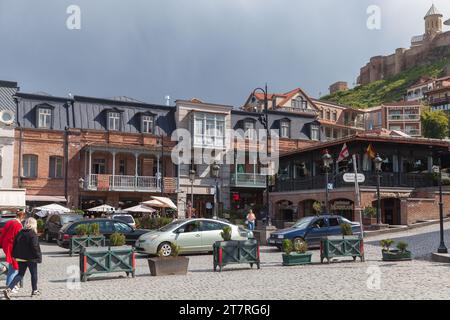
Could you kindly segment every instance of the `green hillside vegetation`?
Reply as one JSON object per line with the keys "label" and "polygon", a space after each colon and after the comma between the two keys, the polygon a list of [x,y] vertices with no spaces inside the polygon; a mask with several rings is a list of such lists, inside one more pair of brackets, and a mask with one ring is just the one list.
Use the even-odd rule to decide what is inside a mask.
{"label": "green hillside vegetation", "polygon": [[324,96],[321,99],[357,108],[366,108],[380,105],[380,104],[402,100],[407,88],[415,83],[423,76],[437,77],[441,76],[446,65],[450,63],[450,57],[445,58],[433,63],[412,68],[390,78],[381,80],[362,86],[358,86],[350,90],[337,92],[333,94]]}

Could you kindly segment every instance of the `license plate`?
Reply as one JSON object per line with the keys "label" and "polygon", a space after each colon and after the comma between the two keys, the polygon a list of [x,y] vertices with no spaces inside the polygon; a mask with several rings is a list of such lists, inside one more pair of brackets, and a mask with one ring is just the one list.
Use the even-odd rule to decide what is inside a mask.
{"label": "license plate", "polygon": [[270,239],[269,242],[270,243],[275,243],[275,240]]}

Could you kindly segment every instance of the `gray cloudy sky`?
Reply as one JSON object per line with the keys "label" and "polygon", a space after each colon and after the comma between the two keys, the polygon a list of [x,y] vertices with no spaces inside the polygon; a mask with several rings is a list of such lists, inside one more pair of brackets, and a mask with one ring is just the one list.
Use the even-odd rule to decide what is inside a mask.
{"label": "gray cloudy sky", "polygon": [[[66,96],[69,91],[74,94],[103,97],[125,95],[154,103],[164,103],[164,96],[168,94],[175,100],[196,97],[207,101],[240,106],[253,88],[268,82],[270,91],[284,92],[299,86],[313,96],[326,93],[329,84],[338,80],[345,80],[352,84],[355,80],[360,68],[372,55],[392,53],[396,47],[408,47],[411,36],[423,34],[423,17],[431,5],[432,0],[176,0],[0,0],[0,79],[18,81],[23,92],[45,91],[55,95]],[[371,31],[366,28],[367,7],[372,4],[380,6],[382,11],[381,30]],[[71,3],[81,7],[81,30],[67,30],[66,25],[66,9]],[[446,19],[450,18],[450,0],[433,0]]]}

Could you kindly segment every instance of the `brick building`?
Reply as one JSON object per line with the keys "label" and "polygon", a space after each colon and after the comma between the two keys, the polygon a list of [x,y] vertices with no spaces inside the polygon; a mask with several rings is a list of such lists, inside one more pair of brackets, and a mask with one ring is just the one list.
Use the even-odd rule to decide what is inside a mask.
{"label": "brick building", "polygon": [[[433,168],[439,164],[439,152],[443,152],[442,165],[444,171],[450,167],[449,147],[450,143],[447,141],[407,137],[394,137],[387,134],[366,132],[338,140],[323,143],[283,155],[280,160],[280,171],[274,188],[270,195],[273,211],[273,219],[278,227],[282,227],[285,222],[293,221],[304,216],[315,214],[313,207],[314,201],[325,202],[325,179],[323,163],[321,156],[326,149],[334,160],[332,167],[329,171],[329,182],[333,185],[329,197],[329,206],[332,213],[342,215],[353,220],[360,220],[355,215],[354,207],[355,200],[354,185],[343,181],[343,174],[354,171],[350,158],[338,163],[335,162],[345,142],[351,155],[356,153],[359,171],[365,174],[365,182],[360,185],[362,208],[369,206],[376,207],[376,175],[373,161],[367,151],[369,146],[383,158],[381,178],[381,210],[382,222],[391,225],[406,225],[422,220],[438,218],[438,192],[436,179],[433,175]],[[444,197],[446,214],[450,213],[450,189],[445,187]]]}

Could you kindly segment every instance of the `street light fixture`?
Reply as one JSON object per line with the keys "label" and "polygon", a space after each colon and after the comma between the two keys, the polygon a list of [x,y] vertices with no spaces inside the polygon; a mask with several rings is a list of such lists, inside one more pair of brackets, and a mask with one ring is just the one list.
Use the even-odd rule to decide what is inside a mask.
{"label": "street light fixture", "polygon": [[[253,90],[252,97],[252,103],[256,103],[256,99],[255,95],[258,90],[264,94],[264,114],[259,117],[259,122],[263,125],[266,130],[266,153],[268,158],[270,158],[269,141],[269,136],[270,132],[269,127],[268,99],[268,94],[267,83],[264,88],[257,88]],[[265,203],[266,217],[265,221],[268,226],[271,226],[271,219],[269,209],[269,172],[266,173],[266,196]],[[269,166],[267,170],[269,171]]]}
{"label": "street light fixture", "polygon": [[440,244],[438,249],[438,253],[448,253],[448,249],[445,245],[444,238],[444,232],[443,211],[443,203],[442,182],[442,152],[438,152],[439,166],[439,174],[438,178],[439,192],[439,204],[440,226]]}
{"label": "street light fixture", "polygon": [[375,170],[377,175],[377,224],[380,225],[381,223],[381,206],[380,187],[380,183],[382,168],[383,159],[377,154],[375,159],[373,161],[375,166]]}
{"label": "street light fixture", "polygon": [[193,187],[196,174],[196,171],[194,169],[190,169],[189,172],[189,179],[191,183],[191,215],[194,208],[194,196]]}
{"label": "street light fixture", "polygon": [[330,169],[333,162],[332,156],[328,153],[328,149],[326,149],[325,152],[322,157],[324,167],[325,171],[325,179],[326,195],[325,204],[326,214],[329,214],[329,193],[328,182],[329,178],[328,177],[329,169]]}
{"label": "street light fixture", "polygon": [[219,203],[218,194],[218,189],[219,191],[218,185],[218,181],[220,169],[220,166],[215,161],[211,168],[212,174],[212,175],[215,179],[215,183],[214,200],[214,217],[217,218],[218,216],[218,201]]}

